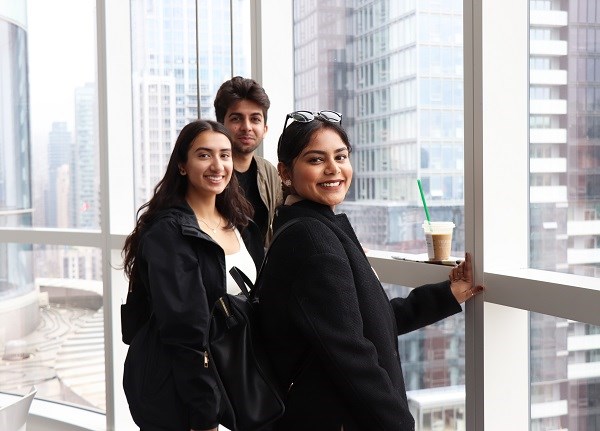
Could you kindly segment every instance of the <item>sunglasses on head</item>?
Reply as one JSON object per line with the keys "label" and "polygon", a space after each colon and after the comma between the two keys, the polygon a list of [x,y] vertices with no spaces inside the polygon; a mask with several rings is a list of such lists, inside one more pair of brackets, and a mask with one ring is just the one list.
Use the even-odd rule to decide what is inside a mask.
{"label": "sunglasses on head", "polygon": [[340,123],[341,125],[342,119],[342,114],[334,111],[329,110],[325,110],[317,112],[313,112],[304,110],[300,110],[287,114],[283,129],[284,131],[287,126],[289,118],[295,121],[303,123],[307,123],[313,121],[316,117],[329,122]]}

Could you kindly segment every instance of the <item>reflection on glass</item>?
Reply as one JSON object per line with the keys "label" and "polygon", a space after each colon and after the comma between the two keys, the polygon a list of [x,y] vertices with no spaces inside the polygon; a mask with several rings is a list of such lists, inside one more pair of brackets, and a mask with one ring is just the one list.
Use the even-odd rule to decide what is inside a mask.
{"label": "reflection on glass", "polygon": [[[416,431],[452,431],[465,430],[465,363],[464,328],[464,313],[458,313],[434,324],[398,337],[400,355],[410,409],[416,423]],[[385,284],[384,288],[389,298],[408,296],[410,289],[402,286]]]}
{"label": "reflection on glass", "polygon": [[598,407],[600,392],[600,327],[532,312],[530,317],[531,331],[530,370],[531,378],[531,431],[538,431],[556,429],[567,429],[571,431],[585,431],[598,428],[600,424],[600,411]]}
{"label": "reflection on glass", "polygon": [[17,13],[22,7],[10,8],[6,5],[0,5],[0,74],[0,113],[1,117],[0,146],[0,226],[30,226],[32,210],[30,172],[30,147],[27,72],[27,63],[23,60],[27,55],[27,36],[23,21],[24,13]]}
{"label": "reflection on glass", "polygon": [[585,0],[562,1],[558,0],[530,0],[530,143],[530,267],[594,277],[600,277],[600,103],[600,92],[597,87],[600,77],[600,63],[597,58],[600,51],[600,40],[597,36],[600,26],[600,16],[596,11],[596,3]]}
{"label": "reflection on glass", "polygon": [[421,178],[432,220],[452,220],[457,227],[454,234],[453,253],[460,256],[464,253],[463,198],[463,135],[462,2],[382,2],[374,1],[360,1],[350,8],[347,2],[339,2],[335,5],[294,1],[295,108],[312,110],[329,109],[344,113],[344,124],[354,147],[352,158],[354,169],[353,182],[345,202],[338,209],[348,214],[362,243],[368,248],[419,253],[425,253],[425,243],[421,226],[424,216],[416,180]]}
{"label": "reflection on glass", "polygon": [[[97,101],[95,83],[95,2],[91,0],[60,0],[53,2],[30,0],[0,4],[0,93],[2,93],[0,156],[0,226],[21,227],[37,226],[88,229],[99,229],[99,216],[97,118]],[[20,393],[34,384],[38,387],[37,397],[73,403],[101,410],[105,410],[101,267],[99,250],[68,247],[41,247],[28,244],[0,243],[0,391]]]}
{"label": "reflection on glass", "polygon": [[[133,103],[135,208],[139,207],[151,197],[154,187],[163,175],[176,139],[183,126],[198,118],[215,119],[213,103],[215,94],[221,83],[232,77],[232,73],[250,77],[250,61],[249,0],[238,0],[233,2],[218,0],[130,0],[131,10],[131,19]],[[232,31],[230,5],[234,8],[233,18],[235,27],[232,50]]]}
{"label": "reflection on glass", "polygon": [[38,389],[37,397],[76,404],[80,406],[102,411],[106,410],[101,267],[101,253],[99,249],[61,246],[38,246],[4,243],[0,252],[0,261],[8,254],[11,271],[34,275],[30,280],[19,280],[9,286],[14,288],[0,291],[0,392],[22,393],[23,389],[35,385]]}

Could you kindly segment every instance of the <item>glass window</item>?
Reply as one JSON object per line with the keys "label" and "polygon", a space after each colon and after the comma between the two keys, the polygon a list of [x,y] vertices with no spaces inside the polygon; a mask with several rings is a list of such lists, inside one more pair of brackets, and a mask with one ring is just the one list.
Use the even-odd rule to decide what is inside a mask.
{"label": "glass window", "polygon": [[[192,0],[165,1],[131,0],[131,23],[134,145],[136,209],[149,199],[156,184],[163,175],[176,139],[183,126],[198,117],[215,119],[213,103],[215,94],[222,82],[235,75],[250,76],[250,0],[245,0],[231,3],[235,10],[230,14],[230,3],[217,0],[196,1]],[[171,37],[161,37],[168,28],[187,30]],[[313,56],[309,51],[297,54],[301,64]],[[297,27],[295,34],[300,37],[311,32]],[[314,77],[307,77],[309,83],[315,82]],[[157,145],[157,141],[169,144]]]}
{"label": "glass window", "polygon": [[[27,58],[28,70],[28,80],[19,85],[23,109],[30,106],[19,118],[30,119],[31,136],[26,135],[25,123],[15,130],[24,134],[21,138],[26,148],[30,148],[32,156],[30,161],[26,153],[22,154],[22,163],[15,163],[9,172],[14,172],[15,167],[22,167],[17,180],[9,183],[23,186],[22,193],[15,194],[26,201],[13,206],[21,211],[22,225],[58,228],[100,229],[99,161],[96,75],[95,4],[93,0],[63,0],[57,4],[36,0],[27,1],[27,28],[19,29],[28,41],[17,48],[22,52],[13,52],[15,61],[13,67],[24,64],[20,59]],[[27,77],[23,74],[2,74],[7,77]],[[32,101],[31,105],[25,102],[27,97]],[[15,160],[11,156],[2,160]]]}
{"label": "glass window", "polygon": [[[99,147],[98,142],[98,102],[96,83],[96,6],[93,0],[48,2],[31,0],[0,5],[0,42],[5,49],[0,50],[0,87],[2,94],[0,156],[0,226],[15,228],[55,228],[92,232],[100,229]],[[17,392],[32,385],[38,387],[37,398],[65,402],[103,412],[106,408],[104,356],[102,260],[99,248],[4,242],[0,245],[0,347],[2,370],[0,391]]]}
{"label": "glass window", "polygon": [[[339,211],[347,213],[364,247],[382,250],[407,250],[417,253],[426,252],[421,226],[424,216],[416,180],[422,177],[427,199],[438,203],[430,209],[434,220],[449,219],[462,223],[462,190],[462,180],[455,181],[454,176],[462,177],[462,161],[457,158],[462,148],[462,114],[462,37],[455,37],[454,32],[462,34],[461,9],[455,12],[459,19],[455,21],[450,16],[432,12],[450,8],[446,3],[428,4],[421,13],[416,2],[403,2],[403,18],[390,23],[389,18],[364,22],[371,8],[379,2],[365,1],[350,7],[342,2],[336,4],[328,3],[294,1],[296,5],[302,4],[304,9],[301,15],[295,7],[294,29],[305,27],[307,19],[327,14],[337,14],[339,20],[352,20],[355,31],[334,33],[332,27],[318,27],[306,38],[319,43],[315,58],[324,57],[329,50],[350,51],[356,46],[359,54],[353,63],[318,63],[319,75],[330,78],[312,81],[308,87],[300,85],[304,62],[295,62],[295,108],[306,108],[305,98],[319,87],[315,106],[319,109],[334,109],[344,114],[344,124],[353,144],[354,186],[347,199],[352,205],[339,205]],[[421,400],[421,390],[430,391],[430,397],[450,391],[458,392],[448,407],[450,414],[440,410],[434,426],[456,423],[457,411],[464,412],[464,323],[463,316],[445,320],[425,329],[400,337],[400,349],[409,395],[415,390],[415,400]],[[379,80],[370,77],[383,61],[381,57],[391,65],[388,79],[390,103],[387,110],[376,117],[371,105],[381,97]],[[351,81],[340,87],[336,81],[336,67],[356,76],[356,85]],[[310,42],[305,40],[294,45],[296,57]],[[389,286],[392,296],[405,295],[408,291]],[[375,53],[359,47],[370,46],[374,33],[376,37]],[[367,150],[371,143],[378,145],[379,150]],[[423,405],[416,409],[427,411],[431,406]],[[416,44],[409,50],[405,49],[407,42]],[[456,244],[463,244],[464,240],[457,238]],[[430,139],[445,139],[441,143]]]}
{"label": "glass window", "polygon": [[531,337],[530,365],[531,369],[531,430],[558,429],[567,429],[577,431],[593,429],[600,423],[600,416],[596,413],[600,390],[600,375],[597,371],[600,361],[600,345],[598,341],[599,327],[571,320],[538,313],[530,313]]}

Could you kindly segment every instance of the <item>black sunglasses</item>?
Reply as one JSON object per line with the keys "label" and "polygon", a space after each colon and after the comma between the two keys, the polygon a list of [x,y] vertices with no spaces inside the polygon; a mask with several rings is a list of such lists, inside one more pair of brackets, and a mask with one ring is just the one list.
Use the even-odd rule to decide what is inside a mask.
{"label": "black sunglasses", "polygon": [[313,112],[304,110],[300,110],[287,114],[283,129],[284,131],[287,126],[289,118],[295,121],[303,123],[307,123],[313,121],[316,117],[329,122],[340,123],[341,125],[342,119],[342,114],[334,111],[329,110],[325,110],[317,112]]}

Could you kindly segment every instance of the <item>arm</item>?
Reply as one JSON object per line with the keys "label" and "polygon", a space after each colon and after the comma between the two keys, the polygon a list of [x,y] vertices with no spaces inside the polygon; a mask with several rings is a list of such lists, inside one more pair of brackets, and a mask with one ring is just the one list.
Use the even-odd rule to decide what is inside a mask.
{"label": "arm", "polygon": [[440,283],[424,285],[413,289],[406,298],[395,298],[390,301],[395,314],[398,335],[410,332],[421,328],[436,322],[442,319],[462,311],[462,309],[460,305],[453,295],[450,286],[450,281],[445,281]]}
{"label": "arm", "polygon": [[147,265],[147,276],[156,320],[162,342],[170,352],[173,377],[177,392],[190,410],[190,423],[194,429],[210,429],[218,424],[218,404],[219,396],[214,379],[209,369],[203,367],[203,355],[205,335],[210,315],[204,286],[197,257],[189,245],[183,240],[179,228],[174,222],[165,221],[148,233],[143,240],[142,253]]}
{"label": "arm", "polygon": [[399,334],[403,334],[423,327],[462,311],[460,304],[485,291],[483,286],[473,286],[472,266],[470,253],[466,253],[464,262],[452,269],[449,275],[449,281],[422,286],[412,290],[406,298],[393,298],[391,302],[396,318]]}

